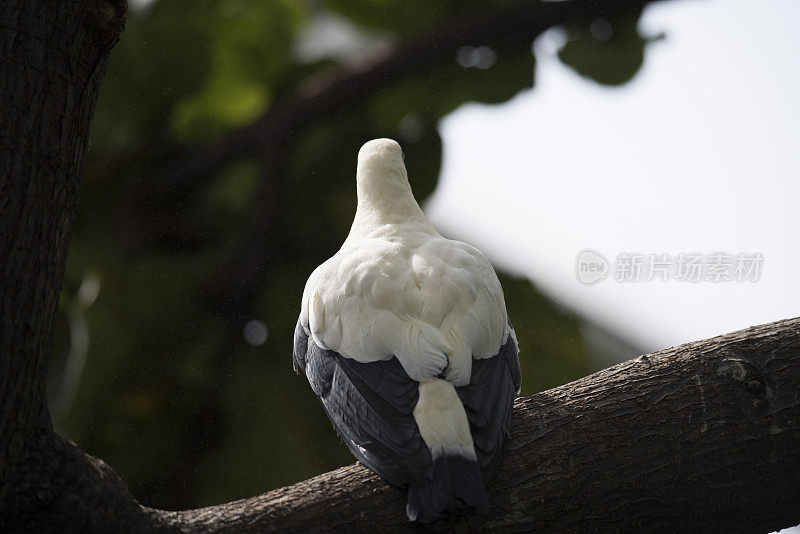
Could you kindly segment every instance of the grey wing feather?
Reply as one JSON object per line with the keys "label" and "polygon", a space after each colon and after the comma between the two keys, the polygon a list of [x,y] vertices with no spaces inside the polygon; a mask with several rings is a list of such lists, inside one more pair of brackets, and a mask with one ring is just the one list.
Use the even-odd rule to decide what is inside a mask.
{"label": "grey wing feather", "polygon": [[492,477],[504,453],[505,445],[510,434],[514,399],[521,383],[521,374],[519,365],[517,344],[512,335],[494,357],[473,360],[471,377],[469,385],[455,388],[466,410],[477,456],[485,482]]}
{"label": "grey wing feather", "polygon": [[521,370],[518,355],[518,347],[516,337],[516,333],[515,335],[510,336],[505,345],[500,350],[499,355],[504,358],[511,372],[516,395],[520,393],[521,387]]}
{"label": "grey wing feather", "polygon": [[298,373],[302,372],[305,373],[306,361],[306,357],[308,349],[308,345],[309,337],[306,333],[300,321],[298,320],[294,334],[293,355],[293,370]]}
{"label": "grey wing feather", "polygon": [[418,398],[418,383],[408,376],[396,358],[386,361],[363,363],[344,357],[333,351],[321,349],[307,335],[299,322],[296,328],[293,359],[296,371],[304,371],[313,389],[321,400],[324,408],[335,428],[356,458],[393,485],[400,486],[427,481],[433,476],[433,466],[430,453],[421,437],[412,413]]}

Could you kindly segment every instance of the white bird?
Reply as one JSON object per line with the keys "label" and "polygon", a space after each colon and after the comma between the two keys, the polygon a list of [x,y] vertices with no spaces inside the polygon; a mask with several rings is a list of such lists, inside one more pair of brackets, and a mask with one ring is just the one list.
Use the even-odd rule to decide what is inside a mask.
{"label": "white bird", "polygon": [[477,249],[465,243],[444,238],[431,225],[413,197],[399,144],[391,139],[376,139],[365,144],[358,153],[357,180],[358,205],[350,233],[339,251],[312,273],[305,287],[294,342],[294,370],[303,370],[338,433],[358,460],[393,485],[409,488],[406,511],[410,520],[425,522],[444,516],[488,512],[485,485],[497,467],[510,431],[513,401],[521,382],[516,336],[508,320],[501,285],[489,261]]}

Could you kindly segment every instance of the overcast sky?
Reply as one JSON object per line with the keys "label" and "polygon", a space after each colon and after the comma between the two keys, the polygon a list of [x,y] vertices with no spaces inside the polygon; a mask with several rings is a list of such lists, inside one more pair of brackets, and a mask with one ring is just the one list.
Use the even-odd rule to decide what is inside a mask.
{"label": "overcast sky", "polygon": [[[431,218],[445,233],[476,244],[501,268],[526,275],[553,298],[637,343],[647,351],[800,314],[800,239],[800,33],[795,29],[800,16],[800,3],[790,0],[765,2],[680,0],[647,7],[640,27],[648,34],[666,33],[666,38],[647,47],[644,67],[631,82],[618,88],[603,87],[584,79],[558,62],[554,54],[559,37],[551,32],[537,42],[536,87],[499,106],[467,104],[441,121],[444,143],[444,161],[438,189],[425,208]],[[617,282],[615,273],[624,274],[622,253],[639,253],[646,266],[649,254],[666,255],[674,270],[679,255],[700,254],[708,265],[700,276],[713,278],[714,253],[721,253],[723,265],[740,253],[761,256],[757,281],[697,282],[677,281],[673,271],[656,276],[667,280]],[[592,249],[608,259],[610,277],[589,286],[576,277],[576,258],[583,249]]]}

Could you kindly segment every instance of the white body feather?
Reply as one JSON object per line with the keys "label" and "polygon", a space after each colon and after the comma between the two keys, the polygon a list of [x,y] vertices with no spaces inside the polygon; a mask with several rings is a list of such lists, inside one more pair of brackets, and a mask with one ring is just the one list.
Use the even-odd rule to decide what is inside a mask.
{"label": "white body feather", "polygon": [[372,362],[396,357],[410,377],[424,384],[442,376],[444,380],[420,387],[420,399],[414,414],[424,439],[431,450],[444,448],[465,450],[464,435],[470,436],[466,416],[453,387],[469,384],[473,358],[493,357],[512,331],[508,325],[502,289],[492,266],[482,253],[468,244],[444,238],[430,224],[414,199],[408,180],[399,145],[393,141],[383,139],[369,142],[360,150],[357,175],[358,207],[350,233],[339,252],[316,269],[307,282],[302,300],[301,323],[317,345],[361,362]]}

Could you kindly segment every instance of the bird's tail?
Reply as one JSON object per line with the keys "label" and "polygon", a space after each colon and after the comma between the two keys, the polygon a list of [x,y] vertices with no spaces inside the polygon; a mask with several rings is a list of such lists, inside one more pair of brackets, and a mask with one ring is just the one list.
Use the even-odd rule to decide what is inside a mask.
{"label": "bird's tail", "polygon": [[447,515],[484,514],[488,512],[489,506],[482,475],[477,460],[456,454],[440,456],[434,460],[433,478],[423,485],[410,484],[406,512],[409,519],[413,521],[428,522]]}
{"label": "bird's tail", "polygon": [[438,378],[420,383],[418,400],[413,413],[422,437],[430,451],[433,461],[432,477],[421,484],[413,482],[409,487],[407,514],[412,521],[428,522],[442,516],[484,513],[488,512],[488,501],[480,468],[477,461],[467,415],[452,383]]}

